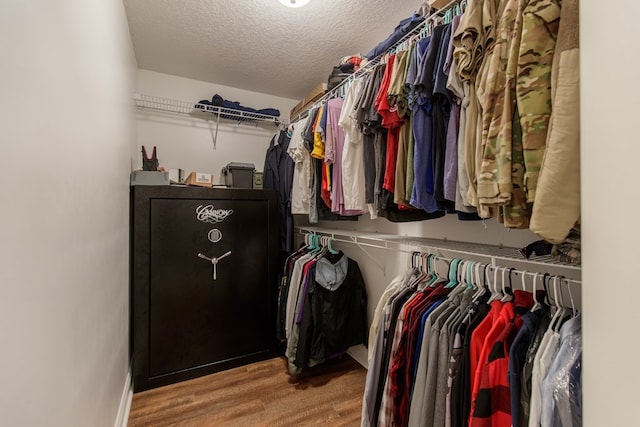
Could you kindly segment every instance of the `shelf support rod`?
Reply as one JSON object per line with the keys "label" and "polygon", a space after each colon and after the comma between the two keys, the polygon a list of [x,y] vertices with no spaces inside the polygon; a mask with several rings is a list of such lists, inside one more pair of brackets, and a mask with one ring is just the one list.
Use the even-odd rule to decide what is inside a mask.
{"label": "shelf support rod", "polygon": [[216,150],[217,146],[217,141],[218,131],[220,119],[220,110],[218,109],[216,120],[216,124],[215,131],[213,138],[213,149]]}
{"label": "shelf support rod", "polygon": [[375,258],[358,242],[357,237],[353,236],[349,236],[352,242],[373,262],[374,266],[375,265],[382,271],[385,276],[386,274],[386,267],[383,265],[377,262]]}

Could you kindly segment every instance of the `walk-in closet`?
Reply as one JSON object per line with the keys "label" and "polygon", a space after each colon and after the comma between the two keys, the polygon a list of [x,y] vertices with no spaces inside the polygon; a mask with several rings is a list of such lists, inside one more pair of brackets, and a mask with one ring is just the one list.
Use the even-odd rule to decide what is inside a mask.
{"label": "walk-in closet", "polygon": [[635,398],[639,287],[635,284],[639,169],[640,153],[635,102],[640,91],[634,43],[640,36],[635,20],[640,6],[630,1],[605,4],[575,0],[242,0],[59,0],[8,1],[0,15],[3,69],[0,162],[6,181],[2,187],[0,297],[3,390],[0,394],[0,425],[13,426],[530,426],[637,426]]}

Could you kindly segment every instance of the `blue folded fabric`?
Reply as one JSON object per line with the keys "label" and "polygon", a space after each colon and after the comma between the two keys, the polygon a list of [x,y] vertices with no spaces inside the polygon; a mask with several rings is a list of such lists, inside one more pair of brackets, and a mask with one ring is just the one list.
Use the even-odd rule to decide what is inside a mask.
{"label": "blue folded fabric", "polygon": [[[253,113],[267,115],[275,117],[280,117],[280,110],[273,108],[267,108],[259,110],[250,107],[242,106],[239,102],[226,100],[217,94],[212,97],[210,105],[212,105],[228,109],[250,113]],[[234,117],[224,117],[229,115],[223,115],[220,117],[234,119]]]}
{"label": "blue folded fabric", "polygon": [[424,21],[424,17],[415,13],[410,17],[402,20],[395,29],[393,33],[386,39],[378,45],[366,55],[367,60],[371,60],[384,53],[397,42],[403,38],[408,33]]}
{"label": "blue folded fabric", "polygon": [[257,110],[257,113],[271,116],[278,117],[280,116],[280,112],[278,109],[272,108],[267,108],[263,109]]}

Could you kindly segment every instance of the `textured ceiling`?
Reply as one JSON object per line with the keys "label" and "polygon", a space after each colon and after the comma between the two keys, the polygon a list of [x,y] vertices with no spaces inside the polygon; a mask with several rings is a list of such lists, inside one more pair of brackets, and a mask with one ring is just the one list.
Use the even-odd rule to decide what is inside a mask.
{"label": "textured ceiling", "polygon": [[326,81],[333,65],[337,65],[341,57],[357,53],[364,54],[389,35],[401,19],[411,15],[421,4],[421,0],[312,0],[307,6],[297,9],[285,7],[276,0],[124,0],[139,68],[300,100],[317,84]]}

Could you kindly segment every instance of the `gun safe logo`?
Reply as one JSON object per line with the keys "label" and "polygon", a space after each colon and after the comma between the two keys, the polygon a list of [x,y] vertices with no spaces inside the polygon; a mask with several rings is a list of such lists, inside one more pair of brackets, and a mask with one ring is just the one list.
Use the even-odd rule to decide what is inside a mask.
{"label": "gun safe logo", "polygon": [[233,210],[215,209],[213,205],[209,205],[205,206],[201,205],[196,208],[197,219],[200,221],[209,223],[214,224],[222,222],[226,218],[233,213]]}

